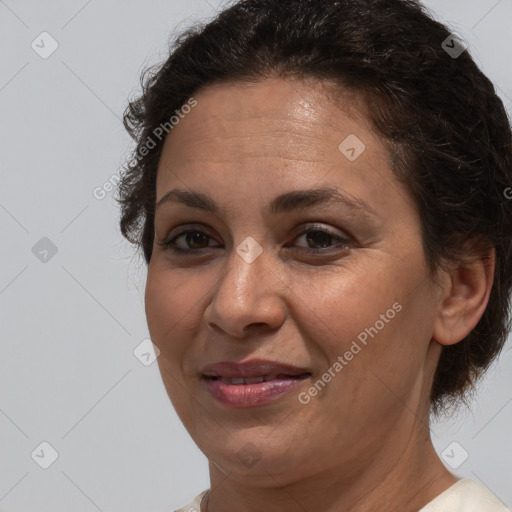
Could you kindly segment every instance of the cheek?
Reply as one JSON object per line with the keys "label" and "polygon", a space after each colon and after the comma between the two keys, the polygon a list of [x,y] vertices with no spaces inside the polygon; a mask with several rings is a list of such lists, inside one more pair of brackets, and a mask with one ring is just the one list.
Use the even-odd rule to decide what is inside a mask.
{"label": "cheek", "polygon": [[434,309],[427,284],[417,287],[418,276],[422,275],[421,260],[398,266],[382,259],[380,264],[368,265],[365,271],[343,272],[342,276],[328,282],[310,281],[308,288],[308,302],[297,315],[310,320],[301,325],[309,339],[313,340],[324,364],[320,371],[330,371],[335,377],[325,377],[335,384],[327,386],[336,390],[332,398],[343,408],[348,403],[378,403],[381,399],[389,404],[397,401],[397,397],[405,397],[421,374],[423,362],[430,339]]}
{"label": "cheek", "polygon": [[152,262],[148,271],[145,294],[145,306],[148,328],[153,343],[159,348],[160,352],[157,362],[163,383],[174,408],[184,424],[188,424],[188,419],[191,414],[190,405],[190,393],[182,383],[183,369],[187,359],[190,355],[191,339],[191,330],[198,321],[193,312],[198,310],[196,304],[198,296],[194,297],[190,278],[180,278],[176,274],[165,269],[161,270],[151,266]]}
{"label": "cheek", "polygon": [[146,283],[145,296],[145,309],[148,326],[153,342],[160,346],[161,337],[164,330],[172,325],[172,320],[169,312],[174,310],[174,305],[172,299],[174,294],[170,293],[164,280],[158,278],[156,273],[152,272],[150,267]]}
{"label": "cheek", "polygon": [[[331,397],[334,407],[342,414],[347,411],[352,411],[355,424],[368,424],[374,426],[380,422],[389,423],[382,418],[392,419],[403,412],[404,404],[410,403],[410,408],[414,410],[420,397],[424,363],[430,339],[430,319],[423,309],[428,309],[428,305],[419,299],[394,301],[392,296],[389,300],[379,301],[380,307],[375,308],[373,304],[364,317],[356,322],[351,318],[348,311],[338,316],[339,335],[330,338],[328,365],[335,376],[332,380]],[[333,366],[339,355],[342,359],[337,366]]]}
{"label": "cheek", "polygon": [[152,268],[151,263],[148,272],[145,293],[145,309],[148,327],[152,340],[159,348],[164,356],[171,351],[174,355],[181,351],[186,342],[183,332],[191,321],[195,310],[194,306],[198,297],[194,297],[190,279],[181,279],[170,272],[160,271],[156,268]]}
{"label": "cheek", "polygon": [[297,312],[297,318],[312,339],[324,346],[331,359],[349,350],[353,341],[359,341],[364,347],[364,342],[389,330],[389,326],[400,321],[401,309],[400,296],[404,295],[389,269],[382,265],[375,264],[362,268],[338,268],[334,274],[327,274],[321,278],[309,279],[299,288],[295,285],[294,290],[301,299],[299,305],[301,312]]}

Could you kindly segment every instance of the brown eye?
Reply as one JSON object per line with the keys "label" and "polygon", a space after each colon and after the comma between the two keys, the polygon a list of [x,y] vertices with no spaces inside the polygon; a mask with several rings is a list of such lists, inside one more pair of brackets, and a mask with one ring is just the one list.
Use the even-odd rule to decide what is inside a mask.
{"label": "brown eye", "polygon": [[189,248],[196,249],[204,248],[205,241],[207,246],[209,237],[201,232],[197,231],[195,232],[191,232],[185,233],[175,238],[175,240],[179,239],[182,236],[184,236],[185,243],[188,244]]}
{"label": "brown eye", "polygon": [[[328,250],[333,247],[335,247],[335,242],[339,246],[336,248],[347,248],[350,244],[350,240],[335,234],[323,228],[314,227],[306,230],[296,237],[295,241],[302,237],[305,237],[307,247],[298,247],[299,251],[301,249],[316,251]],[[296,244],[292,245],[297,248]]]}
{"label": "brown eye", "polygon": [[[333,233],[323,228],[315,227],[311,227],[295,237],[295,241],[304,236],[306,246],[300,246],[295,243],[286,246],[295,250],[308,251],[314,253],[318,253],[327,252],[331,250],[346,250],[351,244],[350,240],[346,238]],[[209,245],[209,242],[214,239],[204,232],[196,228],[185,228],[181,233],[157,244],[176,253],[187,254],[198,253],[205,249],[220,247]]]}
{"label": "brown eye", "polygon": [[[182,231],[182,232],[175,236],[162,242],[157,242],[160,246],[178,253],[190,253],[199,252],[203,249],[209,248],[208,244],[213,238],[197,228],[190,228]],[[177,241],[183,239],[182,245],[180,246]]]}

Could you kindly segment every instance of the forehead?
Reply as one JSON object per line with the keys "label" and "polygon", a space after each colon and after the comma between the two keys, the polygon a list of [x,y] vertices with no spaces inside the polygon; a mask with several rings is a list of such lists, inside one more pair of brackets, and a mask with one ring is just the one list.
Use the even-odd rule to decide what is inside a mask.
{"label": "forehead", "polygon": [[[190,188],[212,194],[224,188],[227,193],[233,193],[234,189],[250,198],[256,193],[266,201],[272,196],[295,189],[304,189],[318,185],[340,188],[364,201],[380,203],[384,207],[396,204],[396,197],[386,191],[404,194],[391,171],[389,152],[371,127],[362,98],[353,92],[335,90],[331,86],[314,81],[296,81],[273,79],[252,84],[242,83],[224,83],[206,87],[194,94],[197,104],[173,129],[166,138],[158,168],[157,181],[157,202],[171,187]],[[218,200],[226,201],[224,195]]]}
{"label": "forehead", "polygon": [[[308,152],[312,158],[317,147],[320,157],[328,146],[336,150],[344,135],[355,133],[373,145],[379,145],[379,139],[375,137],[365,112],[367,108],[360,95],[353,92],[336,88],[331,84],[312,80],[294,80],[270,79],[255,83],[221,83],[208,86],[195,93],[197,105],[173,130],[167,138],[164,149],[172,150],[173,158],[190,157],[187,151],[194,145],[198,150],[204,145],[223,139],[223,151],[245,147],[254,153],[259,149],[270,156],[276,156],[276,150],[281,149],[286,155],[286,148],[267,142],[278,136],[281,141],[291,144],[308,146]],[[382,146],[380,157],[388,157]]]}

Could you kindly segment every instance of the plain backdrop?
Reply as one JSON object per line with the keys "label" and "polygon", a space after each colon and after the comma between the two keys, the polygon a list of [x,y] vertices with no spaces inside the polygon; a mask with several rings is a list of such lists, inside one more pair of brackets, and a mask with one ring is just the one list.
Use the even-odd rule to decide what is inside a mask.
{"label": "plain backdrop", "polygon": [[[119,232],[117,207],[108,183],[122,166],[132,145],[120,121],[129,96],[138,92],[141,69],[166,57],[169,34],[212,16],[221,5],[218,0],[154,1],[87,0],[58,1],[0,0],[0,225],[2,234],[0,276],[0,512],[173,511],[209,486],[207,462],[178,420],[163,386],[156,362],[147,366],[141,361],[148,335],[143,302],[145,266]],[[512,508],[512,357],[509,344],[481,387],[470,412],[433,427],[435,447],[457,475],[482,481],[506,504]],[[469,43],[469,51],[495,84],[510,113],[512,106],[512,0],[430,0],[425,4]],[[103,199],[94,196],[98,188],[104,191]]]}

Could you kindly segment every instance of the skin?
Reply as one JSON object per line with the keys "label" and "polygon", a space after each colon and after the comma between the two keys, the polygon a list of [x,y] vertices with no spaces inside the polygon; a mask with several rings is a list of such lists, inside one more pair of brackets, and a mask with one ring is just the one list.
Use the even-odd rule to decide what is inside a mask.
{"label": "skin", "polygon": [[[148,271],[145,302],[150,336],[161,352],[158,361],[164,385],[181,421],[209,461],[211,488],[207,503],[209,512],[252,511],[386,511],[415,512],[458,480],[442,464],[433,448],[428,425],[429,391],[442,346],[460,342],[478,322],[488,301],[494,267],[477,258],[470,268],[456,267],[433,278],[427,269],[420,238],[420,220],[414,201],[392,173],[388,153],[369,123],[363,103],[351,93],[338,94],[336,106],[323,85],[312,81],[287,81],[275,78],[252,84],[216,84],[196,92],[197,106],[167,135],[157,173],[157,202],[174,187],[209,194],[223,209],[219,216],[176,203],[166,202],[155,213],[155,245]],[[313,375],[294,390],[269,405],[242,409],[227,408],[210,396],[199,376],[202,366],[221,361],[243,361],[257,357],[308,367]],[[284,192],[328,186],[366,202],[378,215],[373,219],[334,202],[273,216],[265,204]],[[366,328],[374,325],[396,302],[403,307],[307,405],[298,402],[298,393],[309,389]],[[200,250],[197,255],[176,255],[157,243],[178,235],[176,227],[190,224],[208,236],[177,240],[179,247]],[[348,160],[337,147],[349,134],[355,134],[367,147],[355,161]],[[235,249],[250,235],[264,251],[249,265]],[[350,240],[345,247],[335,238],[301,234],[311,226]],[[248,466],[238,455],[250,443],[258,461]],[[327,244],[334,250],[320,254]]]}

